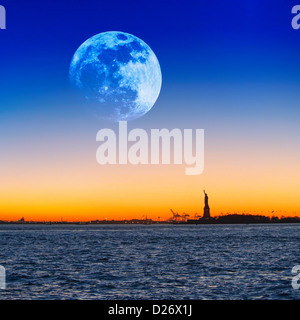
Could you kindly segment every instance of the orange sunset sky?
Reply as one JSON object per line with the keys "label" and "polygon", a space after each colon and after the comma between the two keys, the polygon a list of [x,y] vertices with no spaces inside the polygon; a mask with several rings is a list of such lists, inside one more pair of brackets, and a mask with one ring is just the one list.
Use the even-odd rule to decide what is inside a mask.
{"label": "orange sunset sky", "polygon": [[[84,136],[83,131],[79,131],[75,137],[71,132],[62,139],[55,139],[46,131],[35,137],[25,131],[22,139],[17,138],[12,142],[13,147],[1,146],[11,151],[3,155],[0,171],[1,180],[0,189],[0,220],[17,220],[23,217],[27,220],[50,220],[85,221],[99,219],[127,219],[136,218],[167,219],[171,217],[170,208],[180,213],[187,212],[192,219],[195,213],[203,214],[204,201],[203,188],[207,191],[212,216],[229,213],[245,213],[281,216],[300,216],[300,205],[299,152],[284,143],[284,137],[275,139],[271,133],[260,140],[248,140],[241,134],[237,136],[235,130],[228,128],[223,137],[213,138],[210,130],[205,132],[205,168],[203,174],[196,176],[185,176],[185,165],[99,165],[96,161],[96,151],[98,144],[92,134],[97,131],[91,129],[91,135]],[[13,127],[4,129],[13,131],[17,128]]]}

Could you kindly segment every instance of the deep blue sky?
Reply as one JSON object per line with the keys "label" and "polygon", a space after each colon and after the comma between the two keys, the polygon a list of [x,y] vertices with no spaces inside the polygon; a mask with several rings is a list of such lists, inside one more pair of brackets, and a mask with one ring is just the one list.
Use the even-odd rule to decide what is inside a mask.
{"label": "deep blue sky", "polygon": [[22,117],[36,119],[60,118],[71,116],[78,119],[90,116],[87,111],[76,107],[76,103],[69,96],[68,69],[71,58],[78,46],[91,36],[104,31],[118,30],[134,34],[144,40],[155,52],[160,62],[163,76],[163,84],[160,97],[154,108],[144,117],[137,121],[138,125],[161,126],[195,126],[213,130],[212,134],[219,135],[218,128],[241,126],[263,119],[275,119],[274,126],[281,122],[288,127],[299,115],[298,95],[300,83],[300,30],[296,31],[291,28],[291,8],[298,2],[283,0],[273,1],[269,0],[203,1],[154,0],[150,1],[138,0],[132,1],[94,0],[78,1],[47,0],[39,1],[4,0],[0,3],[5,6],[7,11],[7,30],[0,30],[0,86],[1,90],[0,103],[0,116],[5,123],[22,121]]}
{"label": "deep blue sky", "polygon": [[158,57],[162,68],[165,83],[239,83],[260,82],[267,83],[298,82],[299,72],[300,33],[291,28],[291,7],[297,2],[284,0],[222,1],[218,0],[212,1],[115,1],[111,0],[63,1],[58,0],[30,1],[3,0],[1,3],[7,7],[7,30],[0,33],[1,50],[0,54],[1,86],[9,94],[16,91],[29,94],[33,91],[40,94],[57,90],[63,90],[67,85],[66,77],[70,60],[77,47],[89,37],[101,32],[111,30],[120,30],[134,34],[150,45]]}

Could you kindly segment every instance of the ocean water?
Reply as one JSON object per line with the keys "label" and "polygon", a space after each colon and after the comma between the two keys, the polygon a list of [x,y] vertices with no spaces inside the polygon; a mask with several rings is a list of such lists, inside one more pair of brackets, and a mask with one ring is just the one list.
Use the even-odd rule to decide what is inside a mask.
{"label": "ocean water", "polygon": [[0,264],[6,268],[6,289],[0,289],[0,299],[198,299],[300,299],[300,291],[292,288],[292,267],[300,264],[300,225],[274,225],[267,225],[0,225]]}

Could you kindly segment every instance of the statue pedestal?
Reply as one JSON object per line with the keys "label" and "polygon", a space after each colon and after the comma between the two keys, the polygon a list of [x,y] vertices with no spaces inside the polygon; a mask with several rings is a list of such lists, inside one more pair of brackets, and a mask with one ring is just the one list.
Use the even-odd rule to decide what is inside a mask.
{"label": "statue pedestal", "polygon": [[203,218],[208,219],[210,218],[210,208],[207,206],[208,207],[204,207],[204,211]]}

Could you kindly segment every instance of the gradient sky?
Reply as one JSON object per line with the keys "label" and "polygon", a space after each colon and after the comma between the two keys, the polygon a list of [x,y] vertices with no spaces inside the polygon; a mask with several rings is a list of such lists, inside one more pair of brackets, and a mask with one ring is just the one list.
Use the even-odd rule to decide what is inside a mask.
{"label": "gradient sky", "polygon": [[[14,220],[23,217],[28,220],[74,220],[140,218],[146,215],[153,219],[170,217],[170,208],[176,211],[203,215],[203,188],[208,192],[212,216],[224,213],[245,213],[273,215],[300,215],[300,98],[300,31],[291,28],[291,9],[298,2],[284,0],[190,1],[163,0],[142,1],[60,0],[27,1],[1,0],[7,11],[7,30],[0,31],[0,220]],[[142,39],[153,49],[161,65],[163,80],[161,94],[152,110],[143,117],[129,123],[129,128],[198,128],[205,129],[205,170],[201,176],[184,176],[184,165],[112,166],[99,166],[95,156],[98,145],[95,140],[97,131],[102,128],[117,126],[97,120],[90,112],[75,100],[69,86],[68,75],[69,65],[75,51],[85,40],[98,33],[113,30],[128,32]]]}

